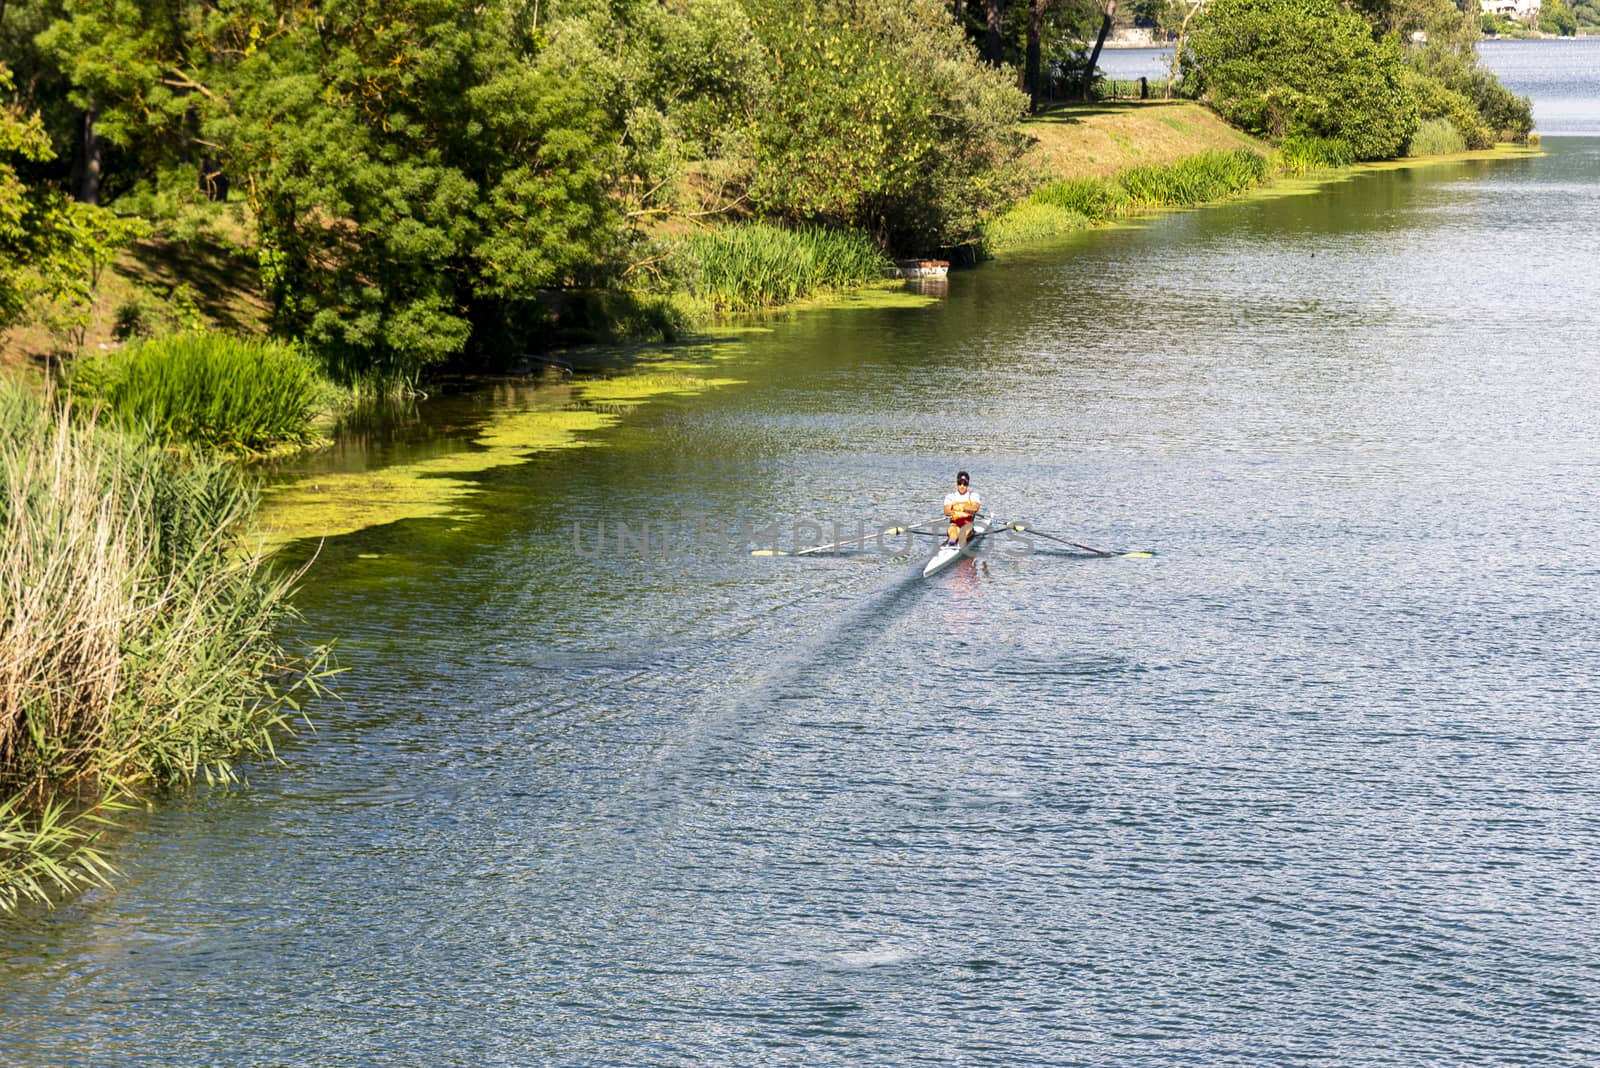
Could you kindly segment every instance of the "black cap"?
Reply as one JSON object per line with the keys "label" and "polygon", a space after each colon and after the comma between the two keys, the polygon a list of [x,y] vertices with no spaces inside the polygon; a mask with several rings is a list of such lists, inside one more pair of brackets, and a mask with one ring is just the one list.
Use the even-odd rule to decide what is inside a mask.
{"label": "black cap", "polygon": [[956,477],[957,484],[969,484],[970,479],[967,471],[959,471]]}

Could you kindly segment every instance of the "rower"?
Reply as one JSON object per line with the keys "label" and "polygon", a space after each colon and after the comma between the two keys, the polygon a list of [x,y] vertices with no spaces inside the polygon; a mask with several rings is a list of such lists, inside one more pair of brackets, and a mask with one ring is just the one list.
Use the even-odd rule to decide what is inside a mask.
{"label": "rower", "polygon": [[971,523],[982,507],[981,497],[969,488],[969,476],[967,471],[959,471],[956,478],[956,491],[947,495],[944,500],[944,513],[950,519],[945,546],[964,545],[971,531]]}

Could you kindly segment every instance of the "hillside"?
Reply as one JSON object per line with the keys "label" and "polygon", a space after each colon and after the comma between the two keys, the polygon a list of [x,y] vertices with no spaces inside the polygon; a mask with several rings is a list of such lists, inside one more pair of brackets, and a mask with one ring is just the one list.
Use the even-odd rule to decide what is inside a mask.
{"label": "hillside", "polygon": [[1024,161],[1043,180],[1107,177],[1136,166],[1167,164],[1212,151],[1249,147],[1265,153],[1267,145],[1227,125],[1210,110],[1192,101],[1109,101],[1087,105],[1057,105],[1026,121],[1023,128],[1036,141]]}

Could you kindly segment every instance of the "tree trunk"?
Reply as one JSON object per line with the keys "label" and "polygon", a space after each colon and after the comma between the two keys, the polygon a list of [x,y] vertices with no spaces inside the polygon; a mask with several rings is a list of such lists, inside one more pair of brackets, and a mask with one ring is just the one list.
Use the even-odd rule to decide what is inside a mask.
{"label": "tree trunk", "polygon": [[1082,96],[1086,101],[1090,97],[1095,70],[1106,39],[1112,26],[1118,0],[1108,0],[1098,35],[1084,74],[1082,89]]}
{"label": "tree trunk", "polygon": [[1028,16],[1025,67],[1025,82],[1030,94],[1030,111],[1037,112],[1042,95],[1041,74],[1041,48],[1042,26],[1045,10],[1052,0],[1030,0]]}
{"label": "tree trunk", "polygon": [[1200,9],[1202,4],[1193,1],[1186,12],[1180,28],[1174,50],[1164,97],[1169,100],[1172,96],[1173,87],[1177,82],[1185,44],[1191,21]]}
{"label": "tree trunk", "polygon": [[1003,63],[1003,47],[1002,28],[1005,0],[985,0],[986,10],[986,25],[987,29],[985,54],[989,63],[997,68]]}
{"label": "tree trunk", "polygon": [[84,111],[81,140],[82,162],[74,192],[75,199],[86,204],[98,206],[102,174],[103,140],[97,132],[98,111],[91,98],[89,107]]}

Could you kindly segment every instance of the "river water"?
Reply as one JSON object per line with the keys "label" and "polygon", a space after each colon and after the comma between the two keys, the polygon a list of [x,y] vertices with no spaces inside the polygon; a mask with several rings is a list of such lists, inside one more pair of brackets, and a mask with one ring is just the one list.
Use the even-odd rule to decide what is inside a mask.
{"label": "river water", "polygon": [[[344,701],[314,707],[315,728],[284,744],[285,768],[253,768],[249,787],[164,801],[117,845],[118,885],[0,928],[0,1062],[10,1065],[369,1064],[1594,1064],[1600,1057],[1600,647],[1600,137],[1548,138],[1544,156],[1366,172],[1326,185],[1090,233],[952,277],[946,295],[886,307],[811,309],[679,354],[678,376],[723,384],[607,410],[579,447],[471,472],[444,515],[382,524],[330,539],[306,577],[304,638],[339,637]],[[1021,535],[927,583],[916,552],[753,558],[725,533],[816,520],[887,525],[931,513],[959,466],[1002,514],[1095,547],[1153,549],[1153,560],[1101,558]],[[416,424],[344,445],[312,476],[485,453],[495,420],[563,395],[556,386],[495,389],[425,405]],[[662,551],[660,523],[698,512],[707,532]],[[616,535],[657,523],[651,549]]]}

